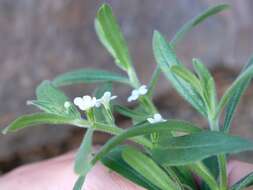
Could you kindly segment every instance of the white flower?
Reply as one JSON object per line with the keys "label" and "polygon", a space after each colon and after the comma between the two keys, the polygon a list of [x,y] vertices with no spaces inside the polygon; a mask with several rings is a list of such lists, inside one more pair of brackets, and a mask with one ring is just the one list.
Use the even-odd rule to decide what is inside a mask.
{"label": "white flower", "polygon": [[140,95],[144,95],[148,92],[147,87],[146,85],[142,85],[138,90],[138,91]]}
{"label": "white flower", "polygon": [[87,96],[80,97],[76,97],[74,100],[74,104],[79,107],[80,110],[86,111],[94,107],[98,107],[101,105],[96,101],[98,100],[94,97],[93,97],[86,95]]}
{"label": "white flower", "polygon": [[106,91],[101,98],[97,100],[97,102],[99,105],[99,107],[102,103],[107,109],[109,106],[110,101],[118,97],[116,96],[112,96],[111,93],[112,92]]}
{"label": "white flower", "polygon": [[163,117],[158,113],[157,113],[153,115],[153,118],[147,118],[148,122],[152,124],[160,122],[163,122],[167,120],[163,119]]}
{"label": "white flower", "polygon": [[68,101],[67,100],[64,104],[64,106],[67,110],[71,105],[72,104]]}
{"label": "white flower", "polygon": [[146,85],[144,85],[140,86],[138,89],[134,89],[131,94],[132,95],[128,97],[128,102],[130,102],[136,100],[142,95],[144,95],[148,92],[147,87]]}

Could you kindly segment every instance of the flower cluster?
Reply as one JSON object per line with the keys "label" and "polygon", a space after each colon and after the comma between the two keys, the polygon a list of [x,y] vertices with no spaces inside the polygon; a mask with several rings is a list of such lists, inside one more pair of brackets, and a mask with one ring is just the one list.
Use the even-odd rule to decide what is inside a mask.
{"label": "flower cluster", "polygon": [[147,121],[152,124],[167,121],[158,113],[157,113],[153,115],[153,118],[147,118]]}
{"label": "flower cluster", "polygon": [[108,91],[103,94],[103,96],[99,99],[95,98],[97,97],[92,97],[88,95],[86,95],[82,97],[77,97],[74,99],[74,103],[79,109],[83,111],[87,111],[91,109],[92,108],[96,107],[100,107],[102,104],[107,110],[109,107],[109,102],[117,97],[118,96],[111,96],[111,92]]}
{"label": "flower cluster", "polygon": [[138,89],[134,89],[131,94],[128,98],[128,102],[131,102],[137,100],[140,96],[144,95],[148,92],[147,87],[146,85],[144,85],[140,86]]}

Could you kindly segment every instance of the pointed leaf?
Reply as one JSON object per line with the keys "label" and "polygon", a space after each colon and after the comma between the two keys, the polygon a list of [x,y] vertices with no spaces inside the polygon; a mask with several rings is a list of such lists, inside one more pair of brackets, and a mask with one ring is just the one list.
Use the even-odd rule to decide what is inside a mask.
{"label": "pointed leaf", "polygon": [[172,73],[176,73],[174,74],[176,75],[191,86],[196,92],[201,95],[202,93],[201,85],[200,82],[196,76],[190,71],[182,65],[178,65],[180,64],[171,66],[171,69]]}
{"label": "pointed leaf", "polygon": [[231,190],[242,190],[247,187],[253,186],[253,172],[251,172],[251,173],[244,177],[232,186]]}
{"label": "pointed leaf", "polygon": [[226,91],[222,97],[222,98],[219,103],[218,106],[216,113],[216,116],[221,113],[221,112],[224,107],[228,102],[232,96],[236,93],[239,88],[240,90],[241,84],[249,80],[253,77],[253,65],[252,65],[250,66],[242,72],[239,76]]}
{"label": "pointed leaf", "polygon": [[162,190],[173,190],[180,189],[169,177],[153,160],[141,152],[131,147],[128,147],[123,150],[122,155],[124,161],[128,164],[144,177]]}
{"label": "pointed leaf", "polygon": [[102,147],[100,151],[94,158],[92,162],[94,163],[101,159],[101,158],[109,152],[116,146],[126,140],[130,138],[136,137],[138,136],[150,134],[155,132],[159,133],[160,132],[166,132],[173,131],[178,132],[193,133],[201,131],[201,129],[188,122],[181,121],[175,120],[169,120],[166,122],[164,122],[152,124],[145,124],[140,126],[136,126],[132,128],[127,129],[120,134],[112,138]]}
{"label": "pointed leaf", "polygon": [[206,66],[199,60],[197,59],[193,59],[193,64],[194,68],[198,75],[200,80],[201,86],[203,90],[203,97],[208,106],[213,115],[215,111],[216,101],[216,89],[214,80],[211,74],[208,70]]}
{"label": "pointed leaf", "polygon": [[116,19],[113,14],[110,6],[106,4],[103,4],[98,11],[97,16],[95,22],[95,28],[98,36],[101,42],[113,57],[115,59],[115,63],[122,69],[126,71],[131,67],[131,61],[126,43]]}
{"label": "pointed leaf", "polygon": [[90,163],[89,157],[91,153],[92,149],[92,144],[93,130],[94,129],[90,128],[88,130],[87,128],[86,134],[85,134],[82,142],[78,151],[76,155],[74,169],[76,173],[77,174],[85,176],[89,170],[90,170],[92,166]]}
{"label": "pointed leaf", "polygon": [[85,180],[85,176],[79,176],[76,182],[75,183],[74,188],[73,186],[73,190],[83,190],[82,186],[83,186]]}
{"label": "pointed leaf", "polygon": [[[32,101],[28,101],[28,105],[33,105],[44,111],[48,113],[61,115],[63,116],[75,118],[81,118],[81,116],[79,112],[75,106],[70,101],[68,97],[61,91],[57,88],[49,81],[44,81],[37,87],[36,92],[37,100]],[[69,108],[64,107],[65,102],[69,102],[70,104]]]}
{"label": "pointed leaf", "polygon": [[236,153],[249,150],[253,150],[253,142],[235,136],[231,136],[218,132],[204,131],[206,132],[201,132],[184,136],[171,138],[164,142],[154,149],[153,154],[154,159],[163,165],[169,166],[170,165],[184,165],[196,162],[215,155],[230,153]]}
{"label": "pointed leaf", "polygon": [[58,125],[64,124],[71,125],[81,126],[82,124],[82,127],[87,126],[88,128],[89,124],[86,120],[73,119],[57,115],[53,114],[45,113],[35,113],[37,114],[24,115],[18,118],[14,121],[7,127],[5,128],[3,132],[4,134],[8,132],[15,132],[19,130],[27,127],[45,124]]}
{"label": "pointed leaf", "polygon": [[80,69],[78,70],[77,70],[65,73],[58,76],[53,80],[53,84],[57,86],[63,86],[75,84],[88,83],[108,82],[117,82],[125,84],[129,84],[129,80],[125,77],[119,74],[103,70],[89,69]]}
{"label": "pointed leaf", "polygon": [[187,83],[176,76],[171,72],[171,68],[173,65],[177,65],[181,64],[177,58],[175,53],[171,46],[166,41],[162,35],[158,32],[156,31],[154,32],[153,41],[153,50],[156,61],[158,65],[166,77],[171,83],[173,86],[183,98],[187,101],[197,110],[204,116],[206,117],[207,115],[204,104],[197,92]]}
{"label": "pointed leaf", "polygon": [[[224,122],[223,131],[228,132],[230,129],[232,120],[235,113],[237,107],[239,103],[242,96],[246,90],[249,85],[252,78],[250,75],[249,77],[239,83],[233,93],[230,97],[227,104],[226,108],[226,112]],[[252,65],[253,65],[253,57],[252,57],[244,68],[243,67],[242,74],[246,70]],[[239,76],[240,78],[240,75]]]}
{"label": "pointed leaf", "polygon": [[[222,4],[218,5],[211,7],[203,12],[199,15],[188,22],[181,27],[170,42],[172,48],[175,48],[178,43],[185,37],[187,33],[189,33],[192,29],[200,24],[206,20],[210,17],[219,13],[224,10],[228,9],[229,7],[230,6],[225,4]],[[151,82],[149,84],[149,95],[152,95],[155,88],[155,86],[159,78],[161,71],[159,67],[156,67],[156,68],[152,76]]]}
{"label": "pointed leaf", "polygon": [[114,149],[109,153],[102,158],[101,160],[104,165],[116,172],[122,176],[139,185],[149,190],[161,190],[153,184],[148,180],[141,175],[133,168],[125,162],[122,158],[122,151],[127,147],[125,146],[119,146]]}
{"label": "pointed leaf", "polygon": [[183,25],[175,35],[171,41],[171,43],[174,47],[174,44],[178,44],[186,34],[187,33],[193,29],[193,28],[201,23],[211,16],[215,15],[229,8],[229,5],[227,4],[219,4],[221,5],[216,5],[212,7],[209,8],[203,12],[199,15],[194,18]]}

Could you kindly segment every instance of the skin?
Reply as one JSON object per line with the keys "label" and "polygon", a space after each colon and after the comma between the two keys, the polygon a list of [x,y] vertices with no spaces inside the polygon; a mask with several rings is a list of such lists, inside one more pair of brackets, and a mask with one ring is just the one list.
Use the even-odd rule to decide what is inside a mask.
{"label": "skin", "polygon": [[[12,190],[16,189],[21,190],[71,190],[77,178],[73,171],[74,152],[72,152],[62,156],[44,161],[28,165],[22,166],[16,169],[1,177],[0,178],[0,184],[1,190]],[[140,187],[121,177],[120,176],[104,167],[102,164],[99,163],[93,167],[93,168],[86,178],[85,184],[83,189],[88,190],[99,190],[103,189],[118,190],[145,190]],[[244,176],[253,171],[253,165],[246,163],[238,161],[231,161],[228,165],[229,185],[233,184]]]}

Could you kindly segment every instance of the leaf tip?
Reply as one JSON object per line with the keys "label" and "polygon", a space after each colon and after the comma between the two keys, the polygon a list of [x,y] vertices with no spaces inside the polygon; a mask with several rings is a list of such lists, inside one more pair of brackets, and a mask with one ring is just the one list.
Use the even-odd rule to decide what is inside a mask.
{"label": "leaf tip", "polygon": [[156,38],[161,36],[161,34],[158,30],[154,30],[153,34],[153,38]]}
{"label": "leaf tip", "polygon": [[104,11],[109,11],[107,10],[111,11],[112,10],[111,6],[107,3],[103,3],[99,8],[98,10],[98,14],[99,14]]}
{"label": "leaf tip", "polygon": [[5,135],[9,132],[9,128],[7,127],[5,128],[1,131],[2,134]]}

